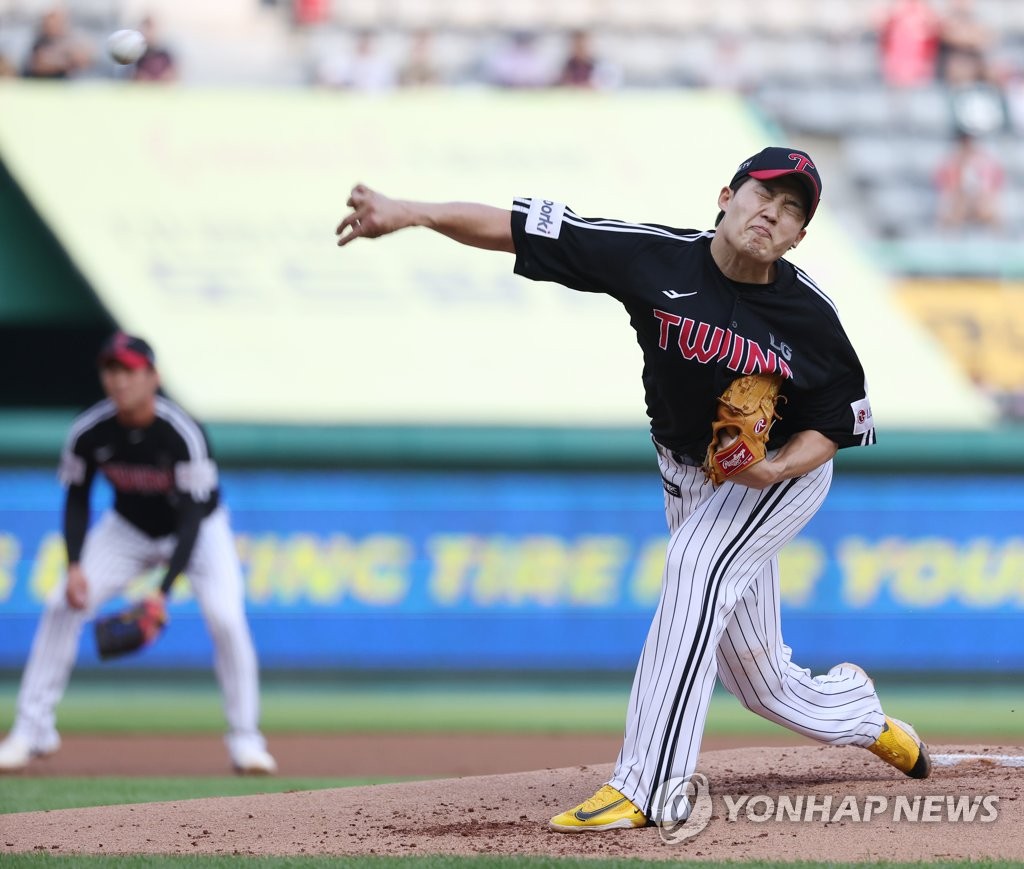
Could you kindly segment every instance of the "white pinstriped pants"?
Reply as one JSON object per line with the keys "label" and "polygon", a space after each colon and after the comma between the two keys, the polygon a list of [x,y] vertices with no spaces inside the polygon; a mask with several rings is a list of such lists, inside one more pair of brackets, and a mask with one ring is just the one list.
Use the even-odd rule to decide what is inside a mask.
{"label": "white pinstriped pants", "polygon": [[[175,546],[175,537],[150,538],[112,510],[106,513],[88,533],[80,562],[88,584],[88,603],[85,610],[72,610],[66,603],[63,583],[50,595],[37,628],[19,690],[16,718],[12,731],[26,738],[35,748],[46,749],[57,746],[56,708],[63,695],[75,663],[82,628],[101,606],[119,593],[137,576],[168,561]],[[226,740],[230,753],[251,747],[263,749],[266,744],[258,726],[259,712],[258,664],[244,609],[244,584],[227,512],[221,507],[203,521],[186,572],[214,646],[214,670],[220,686],[228,729]]]}
{"label": "white pinstriped pants", "polygon": [[779,612],[778,552],[807,524],[825,499],[832,478],[832,461],[801,477],[758,491],[730,482],[714,488],[700,468],[677,462],[668,451],[658,447],[659,466],[664,479],[679,488],[680,495],[665,493],[666,514],[670,530],[662,592],[634,677],[623,743],[610,784],[640,806],[650,820],[661,821],[653,798],[658,786],[670,779],[687,778],[695,770],[715,677],[751,711],[817,741],[835,745],[871,746],[880,733],[885,719],[872,683],[857,671],[836,666],[826,675],[814,677],[791,661],[791,650],[782,640]]}

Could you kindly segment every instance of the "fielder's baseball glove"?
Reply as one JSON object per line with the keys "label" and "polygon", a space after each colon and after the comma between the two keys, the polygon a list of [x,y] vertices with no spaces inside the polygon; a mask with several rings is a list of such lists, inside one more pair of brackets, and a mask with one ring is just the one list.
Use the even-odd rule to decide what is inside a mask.
{"label": "fielder's baseball glove", "polygon": [[[776,410],[782,378],[773,374],[744,375],[733,381],[718,400],[718,416],[712,427],[712,440],[708,448],[704,464],[704,472],[716,485],[765,458],[769,433],[774,420],[779,417]],[[735,438],[731,443],[729,437]]]}
{"label": "fielder's baseball glove", "polygon": [[167,621],[167,617],[163,595],[159,594],[145,599],[125,610],[95,622],[95,637],[98,654],[102,660],[121,656],[138,650],[151,643],[158,637]]}

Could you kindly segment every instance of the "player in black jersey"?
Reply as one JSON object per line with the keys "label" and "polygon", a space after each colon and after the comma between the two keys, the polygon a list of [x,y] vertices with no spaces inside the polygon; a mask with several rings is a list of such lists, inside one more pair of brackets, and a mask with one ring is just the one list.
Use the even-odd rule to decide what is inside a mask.
{"label": "player in black jersey", "polygon": [[[80,634],[85,621],[136,577],[159,564],[165,565],[165,581],[185,571],[215,645],[215,671],[221,688],[228,727],[226,742],[232,765],[239,773],[268,774],[277,770],[259,728],[258,665],[244,610],[244,583],[227,513],[220,503],[218,472],[203,428],[175,403],[160,395],[154,352],[145,340],[118,332],[104,345],[99,356],[100,378],[107,397],[74,419],[61,459],[59,476],[67,489],[63,527],[68,559],[66,583],[47,602],[22,679],[14,726],[0,747],[0,772],[21,769],[35,756],[50,754],[59,748],[55,711],[74,666]],[[103,474],[114,490],[114,507],[90,529],[90,489],[97,473]]]}
{"label": "player in black jersey", "polygon": [[[337,226],[338,245],[423,225],[469,246],[515,253],[515,272],[531,279],[557,282],[576,290],[609,294],[626,308],[644,354],[643,382],[670,530],[662,593],[634,678],[623,744],[611,780],[590,799],[552,819],[552,828],[568,832],[675,823],[687,818],[696,789],[692,780],[715,676],[748,708],[807,737],[829,744],[863,746],[908,775],[922,779],[931,772],[927,750],[910,726],[884,715],[871,679],[856,665],[842,663],[819,677],[796,665],[781,636],[778,553],[808,522],[827,496],[836,449],[874,443],[875,435],[864,373],[831,300],[785,254],[802,243],[821,196],[821,177],[808,154],[792,148],[768,147],[742,163],[718,197],[719,216],[714,230],[678,229],[662,225],[579,217],[563,204],[548,199],[516,199],[510,211],[474,203],[425,203],[390,199],[360,184],[351,191],[348,213]],[[700,467],[710,440],[718,395],[738,376],[771,371],[783,377],[784,413],[771,430],[768,457],[716,487]]]}

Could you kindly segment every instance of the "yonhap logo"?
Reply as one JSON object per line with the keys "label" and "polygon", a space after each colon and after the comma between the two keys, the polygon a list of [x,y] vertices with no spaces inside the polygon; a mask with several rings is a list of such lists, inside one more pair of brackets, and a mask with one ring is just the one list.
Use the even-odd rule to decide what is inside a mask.
{"label": "yonhap logo", "polygon": [[713,806],[708,779],[702,773],[695,773],[688,777],[668,779],[659,786],[654,795],[653,806],[653,816],[659,830],[659,835],[666,844],[677,844],[699,834],[710,822]]}
{"label": "yonhap logo", "polygon": [[1000,796],[992,794],[930,794],[913,796],[806,794],[719,795],[713,799],[708,779],[702,774],[666,780],[654,793],[650,817],[659,829],[659,836],[665,844],[674,845],[699,835],[709,824],[718,800],[720,809],[716,817],[722,823],[853,823],[870,824],[874,821],[901,823],[989,824],[998,821]]}

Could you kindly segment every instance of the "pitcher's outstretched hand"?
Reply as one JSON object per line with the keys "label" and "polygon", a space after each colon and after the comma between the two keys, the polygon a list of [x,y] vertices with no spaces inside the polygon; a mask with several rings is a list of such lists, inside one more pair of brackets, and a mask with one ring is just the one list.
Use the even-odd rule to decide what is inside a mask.
{"label": "pitcher's outstretched hand", "polygon": [[346,204],[353,210],[342,219],[336,228],[337,246],[344,246],[358,237],[375,238],[394,232],[399,229],[412,225],[410,212],[405,203],[385,196],[362,184],[357,184],[352,190]]}

